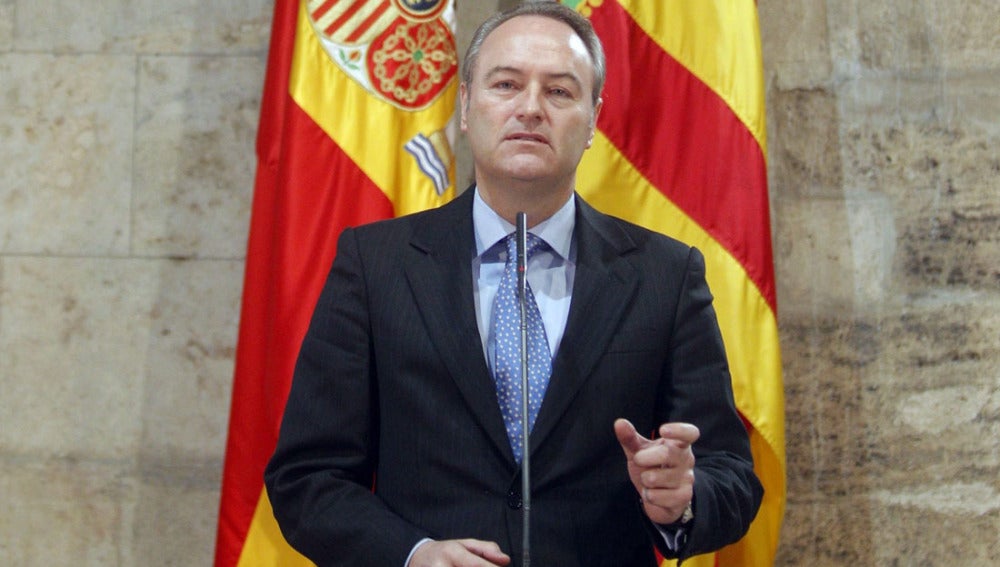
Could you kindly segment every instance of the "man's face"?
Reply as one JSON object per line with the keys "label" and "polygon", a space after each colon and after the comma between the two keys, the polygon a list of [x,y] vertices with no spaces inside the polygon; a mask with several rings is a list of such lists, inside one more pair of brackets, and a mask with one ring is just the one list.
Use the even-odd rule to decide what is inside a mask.
{"label": "man's face", "polygon": [[477,181],[502,187],[505,181],[542,181],[553,190],[565,191],[573,189],[576,168],[584,150],[590,146],[599,105],[592,104],[591,91],[594,79],[591,59],[581,39],[564,23],[543,16],[520,16],[507,21],[491,33],[482,44],[470,84],[461,86],[461,128],[467,134],[475,162]]}

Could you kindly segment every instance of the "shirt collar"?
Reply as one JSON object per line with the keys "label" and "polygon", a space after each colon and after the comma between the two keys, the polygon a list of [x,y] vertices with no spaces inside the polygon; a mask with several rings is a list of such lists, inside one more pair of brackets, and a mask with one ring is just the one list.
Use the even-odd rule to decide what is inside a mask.
{"label": "shirt collar", "polygon": [[[530,232],[543,240],[553,251],[564,259],[569,258],[575,221],[575,193],[570,195],[565,204],[550,217],[531,228]],[[476,240],[476,256],[481,256],[498,242],[514,231],[516,227],[501,217],[484,201],[476,187],[473,206],[473,221]]]}

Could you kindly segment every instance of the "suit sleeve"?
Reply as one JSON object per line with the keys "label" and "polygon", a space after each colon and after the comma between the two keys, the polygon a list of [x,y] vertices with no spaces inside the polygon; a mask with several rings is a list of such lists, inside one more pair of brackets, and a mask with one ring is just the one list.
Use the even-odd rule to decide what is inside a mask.
{"label": "suit sleeve", "polygon": [[722,338],[706,280],[704,257],[693,247],[689,253],[685,277],[680,290],[664,375],[666,379],[662,403],[666,409],[665,416],[669,421],[694,423],[700,430],[700,439],[692,446],[696,461],[694,495],[695,520],[690,528],[688,540],[679,552],[682,558],[713,551],[736,541],[746,533],[760,505],[763,489],[753,470],[753,463],[747,432],[735,406],[730,374]]}
{"label": "suit sleeve", "polygon": [[338,251],[301,348],[275,451],[264,473],[267,493],[283,535],[292,546],[319,565],[358,566],[402,566],[414,545],[427,535],[396,515],[371,491],[378,452],[377,403],[368,309],[369,293],[355,231],[348,229],[339,238]]}

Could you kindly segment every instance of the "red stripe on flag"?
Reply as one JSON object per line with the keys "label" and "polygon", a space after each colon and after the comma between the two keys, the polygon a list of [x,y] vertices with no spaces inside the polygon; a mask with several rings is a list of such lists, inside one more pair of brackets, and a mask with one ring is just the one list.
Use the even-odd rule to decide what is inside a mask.
{"label": "red stripe on flag", "polygon": [[[258,162],[244,281],[258,280],[261,264],[270,260],[270,247],[265,235],[273,231],[270,215],[257,214],[272,207],[275,200],[276,173],[281,149],[281,140],[287,124],[285,118],[288,108],[294,106],[288,93],[290,63],[294,49],[299,2],[292,0],[277,0],[273,14],[272,33],[262,97],[256,144]],[[266,422],[244,418],[260,403],[262,396],[256,389],[260,384],[234,379],[233,389],[216,540],[215,567],[234,567],[237,563],[261,492],[262,478],[254,476],[262,451],[253,447],[254,438],[261,436],[260,426]],[[252,317],[244,295],[237,358],[237,377],[241,359],[248,362],[246,352],[264,352],[264,335],[252,332],[251,321],[263,321],[263,316]],[[245,389],[254,395],[252,400],[246,400]],[[243,418],[237,422],[232,416]]]}
{"label": "red stripe on flag", "polygon": [[330,35],[342,26],[362,8],[370,0],[355,0],[355,2],[338,18],[329,26],[323,31],[328,35]]}
{"label": "red stripe on flag", "polygon": [[322,5],[312,12],[311,16],[314,21],[317,21],[325,15],[332,7],[338,0],[326,0]]}
{"label": "red stripe on flag", "polygon": [[381,4],[370,16],[363,21],[347,39],[348,43],[355,41],[359,38],[371,27],[378,18],[382,16],[389,7],[389,2],[387,1]]}
{"label": "red stripe on flag", "polygon": [[284,104],[285,115],[276,163],[261,156],[254,196],[225,465],[216,550],[216,567],[228,567],[236,565],[263,487],[263,471],[277,441],[278,431],[300,344],[333,257],[337,238],[343,228],[393,216],[392,204],[381,191],[309,116],[290,100]]}
{"label": "red stripe on flag", "polygon": [[776,306],[772,251],[769,231],[760,229],[769,225],[769,206],[766,188],[766,162],[756,139],[719,96],[654,42],[617,2],[604,2],[591,19],[606,48],[608,76],[598,127],[647,179],[726,248],[743,266],[773,310]]}

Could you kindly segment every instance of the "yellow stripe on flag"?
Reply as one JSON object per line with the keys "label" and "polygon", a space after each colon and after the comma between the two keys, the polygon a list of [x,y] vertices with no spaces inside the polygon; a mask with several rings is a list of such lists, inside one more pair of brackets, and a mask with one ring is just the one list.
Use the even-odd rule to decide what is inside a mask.
{"label": "yellow stripe on flag", "polygon": [[757,9],[755,0],[723,0],[715,1],[693,0],[619,0],[619,4],[628,11],[639,26],[662,48],[721,97],[747,127],[759,144],[763,154],[767,155],[765,113],[761,46],[758,30]]}
{"label": "yellow stripe on flag", "polygon": [[262,491],[248,533],[241,551],[237,567],[277,566],[284,567],[314,567],[313,563],[293,549],[286,541],[282,535],[273,514],[266,492]]}

